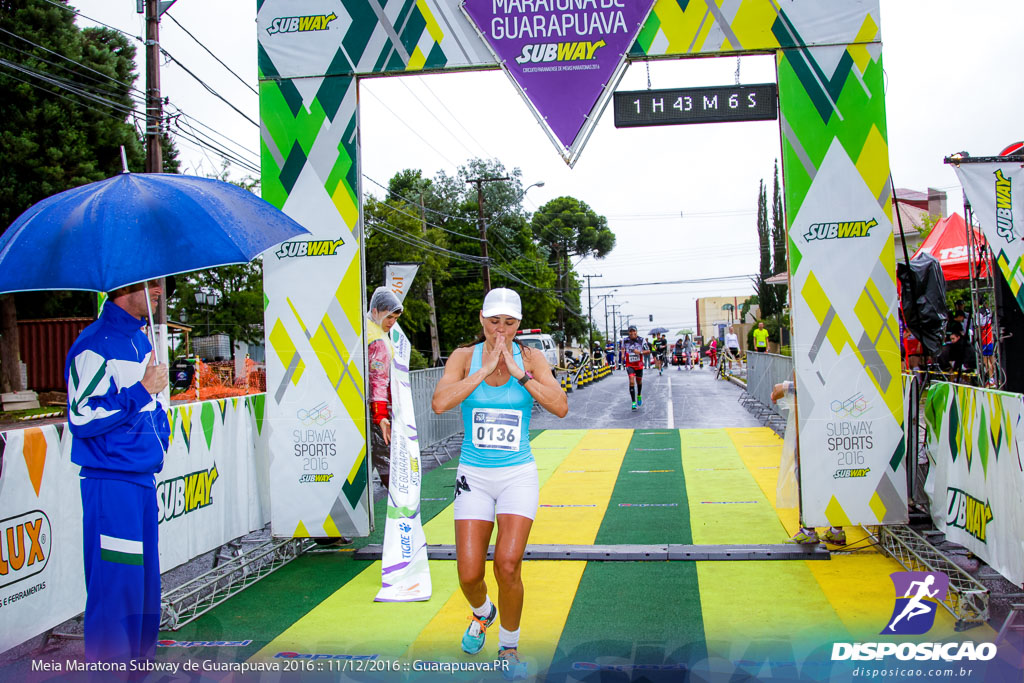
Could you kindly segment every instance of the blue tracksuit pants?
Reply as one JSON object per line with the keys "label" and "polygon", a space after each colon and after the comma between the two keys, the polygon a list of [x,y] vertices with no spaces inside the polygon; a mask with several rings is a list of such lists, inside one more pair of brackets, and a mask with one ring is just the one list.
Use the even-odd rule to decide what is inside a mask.
{"label": "blue tracksuit pants", "polygon": [[85,614],[85,653],[87,661],[124,661],[131,658],[153,658],[159,628],[161,591],[158,546],[158,514],[155,488],[114,479],[82,478],[81,483],[83,514],[83,534],[84,564],[87,595]]}

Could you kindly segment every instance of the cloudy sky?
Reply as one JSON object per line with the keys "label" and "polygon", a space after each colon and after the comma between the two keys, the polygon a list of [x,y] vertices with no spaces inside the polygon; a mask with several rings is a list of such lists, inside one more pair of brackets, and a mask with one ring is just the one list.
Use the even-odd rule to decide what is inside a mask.
{"label": "cloudy sky", "polygon": [[[764,122],[616,129],[608,109],[574,168],[568,169],[503,73],[495,71],[365,80],[360,85],[362,158],[368,192],[403,168],[419,168],[429,177],[442,170],[450,174],[471,157],[498,158],[508,169],[521,168],[524,186],[542,180],[546,185],[530,189],[525,202],[529,211],[562,194],[578,197],[606,216],[618,239],[615,251],[605,259],[581,261],[577,271],[594,275],[595,323],[603,328],[604,309],[595,296],[614,291],[610,300],[636,319],[675,329],[694,324],[696,296],[745,295],[752,291],[745,277],[758,269],[755,222],[758,181],[764,179],[770,188],[774,162],[781,156],[778,122]],[[995,154],[1009,143],[1023,138],[1024,91],[1015,75],[1024,59],[1020,28],[1024,23],[1024,4],[1018,0],[997,0],[967,4],[950,0],[881,0],[883,51],[891,167],[896,186],[921,190],[932,187],[947,191],[950,210],[962,211],[960,189],[953,172],[941,162],[945,155],[964,149],[977,156]],[[257,120],[255,1],[251,0],[178,0],[161,24],[161,46],[252,120]],[[249,164],[258,165],[258,128],[195,81],[177,62],[164,60],[161,87],[175,110],[189,115],[179,124],[213,136]],[[662,88],[734,84],[738,61],[734,58],[666,61],[629,67],[618,89]],[[145,29],[134,0],[77,0],[81,13],[139,37]],[[184,173],[209,174],[220,167],[221,158],[180,137]],[[745,84],[775,81],[774,58],[756,55],[740,60],[740,81]],[[695,284],[648,285],[642,283],[731,277]],[[216,62],[185,29],[235,72]],[[247,173],[236,163],[234,175]],[[80,26],[96,25],[83,17]]]}

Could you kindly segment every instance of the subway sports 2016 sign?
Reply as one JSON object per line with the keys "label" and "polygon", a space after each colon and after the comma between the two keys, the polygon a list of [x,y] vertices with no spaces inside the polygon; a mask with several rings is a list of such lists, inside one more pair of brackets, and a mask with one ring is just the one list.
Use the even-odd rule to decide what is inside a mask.
{"label": "subway sports 2016 sign", "polygon": [[763,84],[635,91],[622,91],[614,94],[615,127],[629,127],[741,121],[774,120],[778,118],[778,101],[777,86],[773,83]]}

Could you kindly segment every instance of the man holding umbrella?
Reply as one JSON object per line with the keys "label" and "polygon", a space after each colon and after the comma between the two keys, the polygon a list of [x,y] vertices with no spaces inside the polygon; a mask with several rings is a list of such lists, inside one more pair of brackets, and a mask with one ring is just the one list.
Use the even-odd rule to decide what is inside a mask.
{"label": "man holding umbrella", "polygon": [[162,292],[157,280],[145,287],[145,282],[113,290],[98,320],[83,330],[69,351],[65,371],[68,388],[68,424],[73,436],[71,460],[81,468],[84,562],[87,597],[84,622],[86,658],[90,661],[120,661],[153,657],[160,619],[161,597],[155,476],[162,468],[170,430],[161,393],[168,383],[167,365],[154,363],[152,345],[143,330],[149,303],[155,304]]}
{"label": "man holding umbrella", "polygon": [[68,422],[73,438],[71,460],[81,466],[85,573],[87,588],[85,616],[85,649],[88,660],[118,661],[153,656],[160,618],[160,591],[155,474],[161,470],[170,432],[164,401],[158,396],[168,384],[167,366],[154,362],[152,345],[141,329],[162,292],[154,278],[249,261],[272,246],[310,232],[264,200],[236,186],[218,180],[170,174],[129,174],[123,152],[124,172],[106,180],[75,187],[42,200],[23,213],[0,236],[0,293],[21,291],[78,290],[112,293],[99,319],[83,331],[70,350],[64,373],[68,383]]}

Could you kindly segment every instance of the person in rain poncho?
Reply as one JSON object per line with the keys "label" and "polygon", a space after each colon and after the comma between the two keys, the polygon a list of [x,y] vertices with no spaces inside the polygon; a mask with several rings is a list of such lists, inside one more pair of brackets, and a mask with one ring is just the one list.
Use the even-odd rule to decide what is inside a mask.
{"label": "person in rain poncho", "polygon": [[388,335],[403,311],[403,307],[397,296],[386,287],[379,287],[372,293],[367,318],[367,329],[369,377],[369,397],[372,421],[371,436],[371,451],[372,463],[378,474],[385,489],[389,487],[390,473],[390,450],[392,417],[391,410],[390,374],[393,349]]}

